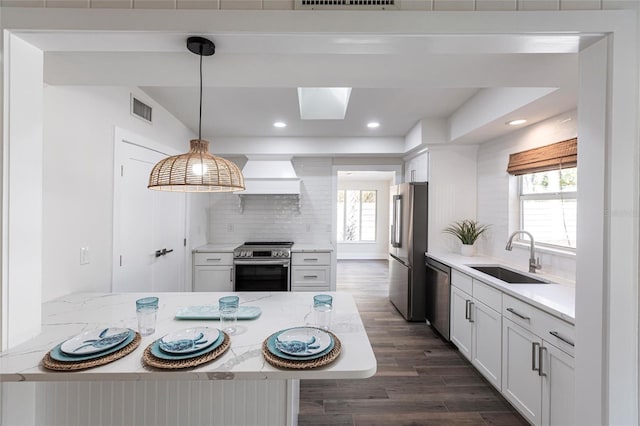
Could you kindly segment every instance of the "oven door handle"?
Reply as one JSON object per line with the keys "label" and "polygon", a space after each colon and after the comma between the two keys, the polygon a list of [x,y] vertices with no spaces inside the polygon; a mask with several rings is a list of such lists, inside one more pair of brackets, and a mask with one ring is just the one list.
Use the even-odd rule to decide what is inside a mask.
{"label": "oven door handle", "polygon": [[234,260],[234,265],[252,265],[256,266],[261,265],[281,265],[285,267],[289,267],[290,261],[286,260]]}

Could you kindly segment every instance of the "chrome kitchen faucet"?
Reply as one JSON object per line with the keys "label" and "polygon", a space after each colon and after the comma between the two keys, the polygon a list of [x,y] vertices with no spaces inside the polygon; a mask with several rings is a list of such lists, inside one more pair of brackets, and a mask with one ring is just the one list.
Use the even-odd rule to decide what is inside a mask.
{"label": "chrome kitchen faucet", "polygon": [[512,251],[512,245],[514,236],[521,233],[528,235],[530,239],[530,248],[529,271],[531,273],[535,273],[536,269],[541,269],[540,259],[535,257],[535,243],[532,234],[527,231],[523,230],[519,230],[514,232],[513,232],[509,238],[505,248],[505,250]]}

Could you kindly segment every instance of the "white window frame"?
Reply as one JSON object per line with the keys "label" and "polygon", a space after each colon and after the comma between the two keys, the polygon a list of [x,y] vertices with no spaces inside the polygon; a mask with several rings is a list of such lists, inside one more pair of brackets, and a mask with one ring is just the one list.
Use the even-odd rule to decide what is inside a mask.
{"label": "white window frame", "polygon": [[[524,201],[531,200],[576,200],[577,204],[577,191],[555,192],[528,194],[523,194],[523,180],[525,175],[534,173],[529,173],[517,176],[517,187],[519,214],[519,225],[518,229],[524,229]],[[576,248],[568,246],[547,243],[536,240],[536,246],[547,248],[554,250],[558,250],[575,254]],[[522,237],[522,234],[518,235],[514,241],[523,244],[529,244],[529,240]]]}
{"label": "white window frame", "polygon": [[[359,230],[360,235],[358,237],[359,239],[355,241],[349,240],[337,240],[337,230],[336,233],[336,238],[338,243],[345,244],[368,244],[377,243],[378,231],[377,233],[378,221],[378,190],[374,189],[338,189],[336,195],[336,199],[339,192],[342,191],[345,193],[344,197],[343,216],[343,228],[342,232],[343,238],[346,233],[346,210],[347,206],[346,199],[347,199],[346,194],[347,191],[360,191],[360,203],[359,216],[358,220],[360,225]],[[375,205],[374,236],[374,240],[361,240],[362,230],[362,192],[375,192]]]}

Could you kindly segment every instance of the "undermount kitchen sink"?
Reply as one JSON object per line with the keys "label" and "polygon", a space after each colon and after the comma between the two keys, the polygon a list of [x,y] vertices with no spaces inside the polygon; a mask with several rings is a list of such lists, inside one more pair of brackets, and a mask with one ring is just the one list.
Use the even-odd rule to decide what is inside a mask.
{"label": "undermount kitchen sink", "polygon": [[535,278],[504,267],[499,265],[485,265],[481,266],[467,265],[471,268],[510,284],[547,284],[551,281],[541,278]]}

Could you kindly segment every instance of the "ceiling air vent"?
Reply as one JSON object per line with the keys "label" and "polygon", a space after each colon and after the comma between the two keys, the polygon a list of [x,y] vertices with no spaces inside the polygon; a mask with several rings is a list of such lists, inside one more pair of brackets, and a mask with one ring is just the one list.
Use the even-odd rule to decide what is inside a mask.
{"label": "ceiling air vent", "polygon": [[144,103],[132,95],[131,96],[131,113],[132,115],[141,119],[149,123],[152,123],[152,107]]}
{"label": "ceiling air vent", "polygon": [[400,0],[296,0],[295,5],[295,9],[322,10],[375,10],[398,9],[399,7]]}

